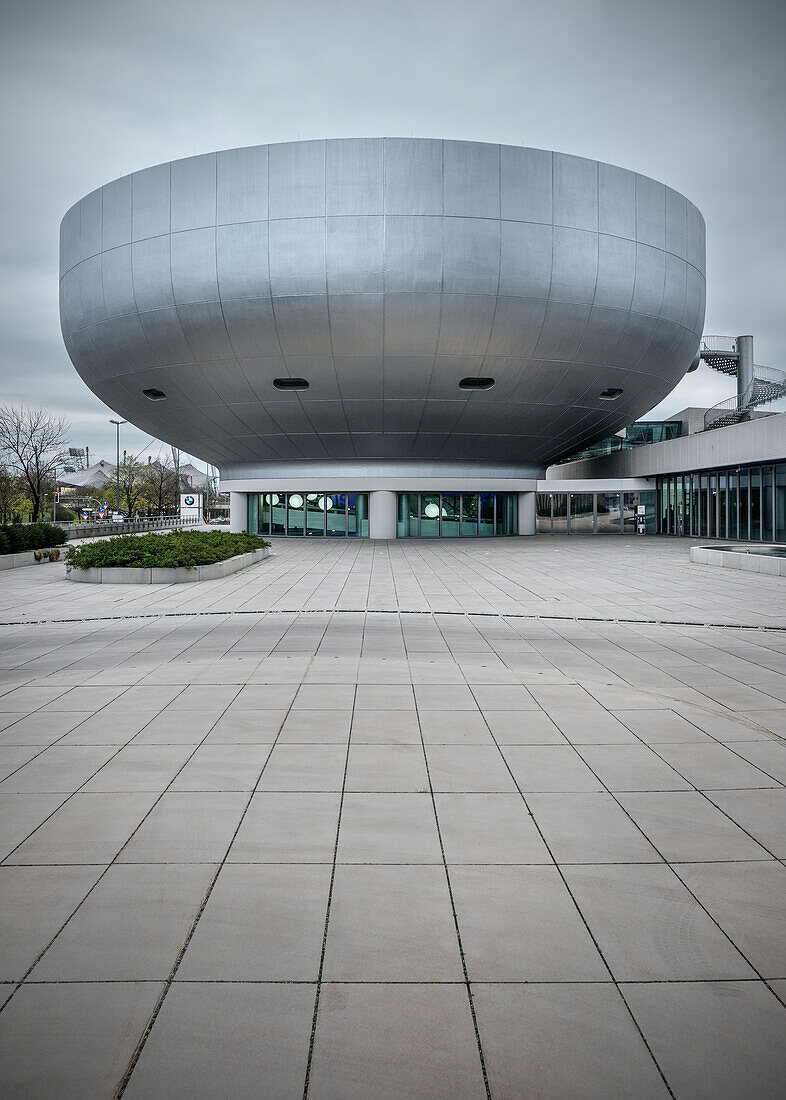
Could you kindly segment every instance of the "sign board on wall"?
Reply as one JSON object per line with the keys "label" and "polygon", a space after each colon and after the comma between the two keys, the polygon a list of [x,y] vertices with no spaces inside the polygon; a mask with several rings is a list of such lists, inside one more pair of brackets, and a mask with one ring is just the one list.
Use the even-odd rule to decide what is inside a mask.
{"label": "sign board on wall", "polygon": [[180,519],[193,519],[200,520],[202,517],[202,498],[201,494],[191,493],[186,493],[180,495]]}

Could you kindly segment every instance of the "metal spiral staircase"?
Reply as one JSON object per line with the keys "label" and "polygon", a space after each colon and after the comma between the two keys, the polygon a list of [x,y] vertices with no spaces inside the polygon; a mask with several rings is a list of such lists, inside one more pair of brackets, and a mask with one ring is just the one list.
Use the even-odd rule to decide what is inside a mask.
{"label": "metal spiral staircase", "polygon": [[728,426],[749,419],[752,411],[767,403],[786,396],[786,371],[755,364],[753,360],[753,337],[748,335],[734,338],[719,336],[705,336],[702,340],[698,357],[714,370],[737,378],[737,395],[719,403],[707,411],[704,418],[704,430]]}

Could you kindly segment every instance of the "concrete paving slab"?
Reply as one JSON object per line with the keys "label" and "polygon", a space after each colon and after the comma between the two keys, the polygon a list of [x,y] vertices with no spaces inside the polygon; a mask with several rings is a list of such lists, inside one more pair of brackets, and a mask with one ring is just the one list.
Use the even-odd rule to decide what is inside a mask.
{"label": "concrete paving slab", "polygon": [[23,1097],[107,1097],[113,1095],[120,1083],[137,1041],[152,1012],[162,987],[160,983],[125,982],[54,985],[27,985],[18,992],[0,1017],[0,1088],[6,1096]]}
{"label": "concrete paving slab", "polygon": [[486,1055],[492,1096],[512,1098],[523,1095],[522,1089],[544,1100],[594,1100],[667,1097],[669,1093],[617,989],[611,984],[473,984],[473,996],[481,1038]]}
{"label": "concrete paving slab", "polygon": [[661,862],[662,858],[651,844],[610,794],[597,792],[593,793],[536,793],[527,795],[527,801],[536,822],[557,862],[562,864],[581,863],[640,863]]}
{"label": "concrete paving slab", "polygon": [[196,1096],[253,1096],[263,1089],[267,1095],[284,1098],[302,1098],[314,1005],[315,987],[308,985],[176,982],[168,992],[152,1034],[144,1049],[125,1095],[132,1097],[150,1097],[156,1095],[189,1100]]}
{"label": "concrete paving slab", "polygon": [[330,879],[330,866],[264,865],[226,865],[222,869],[178,971],[179,980],[315,982],[318,974]]}
{"label": "concrete paving slab", "polygon": [[444,867],[423,866],[354,866],[338,865],[336,870],[324,965],[325,981],[413,982],[461,982],[463,975]]}
{"label": "concrete paving slab", "polygon": [[772,860],[768,862],[681,864],[676,868],[676,873],[760,974],[766,978],[779,978],[786,973],[786,868],[780,863]]}
{"label": "concrete paving slab", "polygon": [[179,948],[197,914],[215,868],[208,864],[112,866],[66,925],[33,971],[35,981],[163,981],[168,977]]}
{"label": "concrete paving slab", "polygon": [[399,1100],[427,1096],[436,1100],[482,1100],[486,1095],[466,989],[463,985],[360,984],[323,986],[313,1057],[310,1096],[324,1100],[334,1097],[383,1100]]}
{"label": "concrete paving slab", "polygon": [[522,981],[606,981],[609,974],[556,868],[547,866],[507,867],[452,866],[450,872],[457,917],[471,982]]}
{"label": "concrete paving slab", "polygon": [[442,864],[442,856],[433,805],[430,794],[394,793],[352,793],[348,791],[344,796],[337,854],[338,863],[385,864]]}
{"label": "concrete paving slab", "polygon": [[678,862],[687,861],[754,859],[766,858],[767,853],[755,840],[700,793],[688,791],[620,793],[618,800],[644,834],[667,860]]}
{"label": "concrete paving slab", "polygon": [[94,885],[103,871],[102,867],[73,866],[65,867],[5,867],[0,867],[0,891],[3,901],[0,916],[2,931],[0,938],[0,981],[19,981],[70,917]]}
{"label": "concrete paving slab", "polygon": [[340,792],[319,793],[261,792],[253,795],[227,858],[228,862],[245,863],[331,863],[335,848],[340,802]]}
{"label": "concrete paving slab", "polygon": [[782,1005],[761,982],[699,982],[631,985],[623,985],[622,993],[675,1094],[702,1100],[715,1100],[719,1097],[752,1097],[774,1099],[782,1095],[786,1069],[786,1014]]}
{"label": "concrete paving slab", "polygon": [[439,793],[435,797],[440,831],[447,864],[549,864],[553,861],[529,813],[526,805],[518,794]]}
{"label": "concrete paving slab", "polygon": [[672,870],[664,865],[617,865],[564,867],[567,882],[616,981],[650,980],[659,981],[735,979],[754,977],[753,970],[686,889]]}

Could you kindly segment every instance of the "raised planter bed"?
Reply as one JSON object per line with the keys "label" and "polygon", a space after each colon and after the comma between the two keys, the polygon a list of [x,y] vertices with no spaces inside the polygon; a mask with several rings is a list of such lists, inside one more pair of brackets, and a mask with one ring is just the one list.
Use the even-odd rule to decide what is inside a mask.
{"label": "raised planter bed", "polygon": [[0,571],[34,565],[60,561],[62,552],[65,548],[61,546],[56,547],[38,549],[8,554],[0,555]]}
{"label": "raised planter bed", "polygon": [[231,557],[219,562],[193,567],[157,568],[107,567],[83,569],[70,566],[66,566],[66,579],[82,583],[125,584],[170,584],[195,582],[218,579],[224,577],[262,561],[270,555],[270,549],[266,547],[259,550]]}
{"label": "raised planter bed", "polygon": [[703,546],[692,546],[690,550],[690,560],[695,563],[776,576],[786,577],[786,547],[780,546],[753,547],[733,546],[727,549],[723,548]]}

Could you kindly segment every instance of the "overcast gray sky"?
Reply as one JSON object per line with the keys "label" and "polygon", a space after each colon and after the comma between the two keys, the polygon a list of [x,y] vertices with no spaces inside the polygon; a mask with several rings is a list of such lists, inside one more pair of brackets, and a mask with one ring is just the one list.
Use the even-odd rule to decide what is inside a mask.
{"label": "overcast gray sky", "polygon": [[[86,193],[115,177],[161,161],[229,147],[330,136],[429,136],[531,145],[616,163],[662,180],[695,201],[707,220],[707,333],[755,334],[756,361],[786,369],[786,226],[784,190],[786,175],[786,4],[779,0],[359,0],[0,0],[0,135],[4,156],[0,187],[0,401],[39,403],[70,415],[74,442],[110,459],[115,449],[109,412],[79,380],[64,350],[59,330],[57,280],[58,226],[64,211]],[[690,404],[711,404],[733,394],[733,383],[703,368],[683,381],[654,413],[668,415]],[[143,433],[127,427],[121,445],[149,453]]]}

